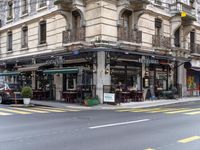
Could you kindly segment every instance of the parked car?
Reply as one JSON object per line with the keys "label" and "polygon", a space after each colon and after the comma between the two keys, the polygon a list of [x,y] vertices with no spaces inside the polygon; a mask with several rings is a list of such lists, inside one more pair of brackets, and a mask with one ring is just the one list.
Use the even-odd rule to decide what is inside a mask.
{"label": "parked car", "polygon": [[20,88],[19,84],[7,83],[1,83],[0,86],[0,104],[5,103],[9,103],[18,102],[23,103],[23,99],[21,95],[21,91],[20,93],[21,88]]}

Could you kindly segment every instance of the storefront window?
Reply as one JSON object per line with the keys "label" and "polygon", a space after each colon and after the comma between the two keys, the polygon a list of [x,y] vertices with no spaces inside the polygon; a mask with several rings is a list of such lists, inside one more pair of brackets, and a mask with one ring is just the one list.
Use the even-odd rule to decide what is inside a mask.
{"label": "storefront window", "polygon": [[65,74],[64,76],[63,74],[64,84],[63,88],[64,87],[63,89],[64,91],[69,90],[76,90],[77,80],[77,74]]}
{"label": "storefront window", "polygon": [[167,90],[167,77],[168,79],[167,75],[167,71],[165,69],[157,68],[156,71],[156,76],[157,84],[156,82],[157,86],[157,90]]}
{"label": "storefront window", "polygon": [[141,88],[141,69],[140,67],[136,67],[128,66],[130,67],[124,66],[114,66],[116,67],[112,67],[111,72],[111,83],[115,85],[118,85],[120,83],[122,87],[122,90],[140,90]]}

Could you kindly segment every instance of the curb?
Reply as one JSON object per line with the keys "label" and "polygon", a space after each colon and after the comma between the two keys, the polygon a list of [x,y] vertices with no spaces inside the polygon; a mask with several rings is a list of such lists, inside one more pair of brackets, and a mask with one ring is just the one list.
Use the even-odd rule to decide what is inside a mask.
{"label": "curb", "polygon": [[64,108],[78,109],[83,110],[115,110],[120,109],[143,108],[154,107],[159,106],[163,106],[175,104],[182,103],[191,102],[200,101],[200,96],[199,99],[190,99],[186,100],[182,99],[178,99],[173,101],[172,100],[168,101],[169,100],[163,100],[159,102],[161,103],[154,101],[145,101],[148,103],[145,103],[145,104],[141,102],[142,103],[136,103],[128,105],[124,104],[112,106],[113,105],[107,105],[107,106],[104,104],[91,107],[75,105],[71,105],[62,103],[52,102],[32,101],[31,103],[34,105],[38,105],[51,107]]}

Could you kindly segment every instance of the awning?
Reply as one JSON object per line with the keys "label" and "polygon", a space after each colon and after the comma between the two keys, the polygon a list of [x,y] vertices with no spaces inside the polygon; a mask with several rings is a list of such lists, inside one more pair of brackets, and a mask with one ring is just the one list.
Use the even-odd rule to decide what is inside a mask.
{"label": "awning", "polygon": [[200,71],[200,68],[196,67],[192,67],[189,69],[196,71]]}
{"label": "awning", "polygon": [[59,68],[61,69],[57,69],[45,70],[42,72],[45,74],[54,74],[58,73],[65,74],[78,73],[79,69],[78,71],[78,68]]}
{"label": "awning", "polygon": [[1,74],[0,72],[0,76],[16,76],[20,75],[20,72],[2,72]]}

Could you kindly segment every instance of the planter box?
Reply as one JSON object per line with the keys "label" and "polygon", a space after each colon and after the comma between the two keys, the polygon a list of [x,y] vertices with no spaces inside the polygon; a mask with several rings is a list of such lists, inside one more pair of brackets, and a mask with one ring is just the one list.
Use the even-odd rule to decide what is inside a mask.
{"label": "planter box", "polygon": [[84,100],[84,104],[87,106],[94,106],[99,104],[99,100],[96,98],[90,98],[92,99],[88,99]]}

